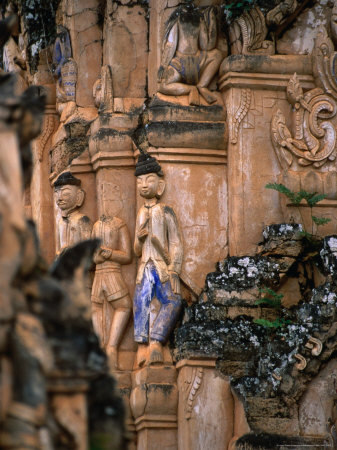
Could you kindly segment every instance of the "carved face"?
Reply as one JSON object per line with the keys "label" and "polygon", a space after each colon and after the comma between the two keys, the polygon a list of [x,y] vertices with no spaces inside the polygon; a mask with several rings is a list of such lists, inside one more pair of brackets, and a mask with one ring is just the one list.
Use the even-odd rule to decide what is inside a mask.
{"label": "carved face", "polygon": [[56,198],[56,202],[59,208],[63,211],[71,210],[75,209],[81,205],[81,194],[82,190],[78,186],[72,185],[65,185],[60,187],[55,190]]}
{"label": "carved face", "polygon": [[164,182],[157,174],[153,173],[145,174],[137,177],[137,186],[139,194],[144,198],[149,199],[156,197],[160,197],[164,189]]}

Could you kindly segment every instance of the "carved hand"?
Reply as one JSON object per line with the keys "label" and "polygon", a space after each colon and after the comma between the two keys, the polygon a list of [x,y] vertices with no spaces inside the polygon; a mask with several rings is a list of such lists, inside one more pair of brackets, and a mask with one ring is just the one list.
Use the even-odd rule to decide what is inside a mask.
{"label": "carved hand", "polygon": [[111,257],[112,253],[112,250],[107,248],[101,248],[100,255],[105,259],[103,260],[107,260]]}
{"label": "carved hand", "polygon": [[137,236],[140,241],[144,242],[144,241],[148,235],[148,230],[145,228],[141,229],[138,233]]}
{"label": "carved hand", "polygon": [[169,272],[170,278],[171,286],[174,293],[176,294],[180,294],[180,282],[179,275],[175,272],[171,271]]}

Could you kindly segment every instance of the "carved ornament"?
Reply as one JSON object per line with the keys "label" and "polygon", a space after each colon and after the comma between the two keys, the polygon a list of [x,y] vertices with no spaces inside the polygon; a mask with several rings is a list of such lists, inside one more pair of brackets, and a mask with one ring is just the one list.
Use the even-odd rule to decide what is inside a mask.
{"label": "carved ornament", "polygon": [[236,144],[237,142],[238,135],[240,123],[242,122],[249,110],[251,102],[251,89],[247,88],[248,89],[242,89],[241,92],[240,104],[232,120],[231,141],[232,144]]}
{"label": "carved ornament", "polygon": [[185,393],[186,397],[185,410],[185,419],[189,420],[191,418],[193,406],[194,401],[200,389],[202,383],[204,372],[204,368],[198,367],[193,369],[191,379],[190,381],[186,380],[185,383]]}
{"label": "carved ornament", "polygon": [[325,93],[322,89],[318,88],[313,89],[304,94],[299,82],[295,73],[288,83],[287,92],[287,98],[290,104],[293,106],[292,121],[294,125],[294,133],[292,133],[287,126],[284,114],[279,110],[273,115],[271,123],[271,129],[272,141],[279,160],[280,164],[283,169],[288,169],[293,163],[295,159],[300,166],[307,166],[312,165],[317,168],[323,166],[326,162],[335,160],[336,156],[336,131],[334,125],[329,121],[336,115],[337,107],[335,100]]}

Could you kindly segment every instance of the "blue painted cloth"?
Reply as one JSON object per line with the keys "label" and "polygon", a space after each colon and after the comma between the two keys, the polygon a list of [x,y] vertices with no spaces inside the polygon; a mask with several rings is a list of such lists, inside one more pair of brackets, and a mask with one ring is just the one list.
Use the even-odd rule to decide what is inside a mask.
{"label": "blue painted cloth", "polygon": [[[161,284],[160,278],[154,265],[150,260],[145,267],[141,283],[136,285],[134,300],[134,340],[139,343],[148,343],[149,339],[165,343],[175,324],[181,308],[181,296],[173,293],[170,281]],[[150,303],[155,296],[161,305],[158,315],[153,322],[149,333]]]}

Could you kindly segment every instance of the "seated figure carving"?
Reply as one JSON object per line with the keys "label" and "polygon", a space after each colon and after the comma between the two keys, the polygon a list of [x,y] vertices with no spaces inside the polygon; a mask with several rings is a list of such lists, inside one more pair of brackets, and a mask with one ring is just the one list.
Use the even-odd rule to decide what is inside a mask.
{"label": "seated figure carving", "polygon": [[172,96],[188,95],[189,105],[200,105],[200,96],[209,104],[216,102],[218,97],[209,89],[212,80],[217,73],[222,60],[227,54],[227,42],[224,46],[217,29],[216,7],[210,7],[200,10],[191,5],[184,5],[177,8],[168,20],[163,40],[162,61],[159,70],[159,87],[158,92]]}

